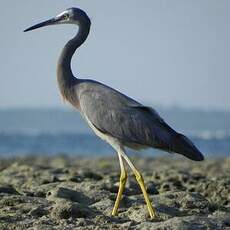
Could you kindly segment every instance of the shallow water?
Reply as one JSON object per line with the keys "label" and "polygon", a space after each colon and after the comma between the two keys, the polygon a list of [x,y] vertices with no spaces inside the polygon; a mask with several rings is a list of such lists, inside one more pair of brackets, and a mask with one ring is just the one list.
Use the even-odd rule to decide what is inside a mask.
{"label": "shallow water", "polygon": [[[0,111],[0,155],[4,156],[26,154],[55,154],[62,153],[78,155],[111,155],[114,151],[108,144],[102,141],[92,133],[78,113],[74,111],[70,111],[51,109],[33,109],[27,110],[20,109]],[[201,151],[207,156],[225,156],[230,155],[230,112],[212,112],[193,110],[184,110],[176,108],[166,109],[157,109],[162,117],[174,128],[178,131],[188,135]],[[143,151],[145,155],[161,155],[164,153],[151,149]]]}

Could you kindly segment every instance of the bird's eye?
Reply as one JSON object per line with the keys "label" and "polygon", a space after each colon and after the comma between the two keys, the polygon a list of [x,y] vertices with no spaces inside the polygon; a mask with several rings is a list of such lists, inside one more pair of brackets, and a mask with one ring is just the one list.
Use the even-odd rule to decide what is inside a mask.
{"label": "bird's eye", "polygon": [[64,20],[68,20],[69,18],[69,14],[64,14],[63,17]]}

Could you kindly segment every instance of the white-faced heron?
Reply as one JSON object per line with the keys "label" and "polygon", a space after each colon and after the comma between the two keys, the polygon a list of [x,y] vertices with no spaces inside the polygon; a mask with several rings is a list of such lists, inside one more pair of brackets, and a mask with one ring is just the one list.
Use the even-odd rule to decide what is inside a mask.
{"label": "white-faced heron", "polygon": [[57,70],[57,78],[60,91],[64,99],[77,108],[88,124],[99,137],[106,141],[117,151],[121,170],[119,188],[112,215],[117,215],[118,208],[127,178],[127,173],[124,166],[123,159],[127,162],[134,174],[144,196],[148,209],[151,218],[156,217],[156,212],[150,201],[145,187],[143,178],[141,174],[127,156],[125,152],[125,147],[136,149],[151,147],[181,154],[192,160],[199,161],[205,159],[201,153],[187,137],[175,131],[161,118],[153,108],[145,106],[138,102],[112,88],[93,80],[75,78],[71,70],[71,59],[77,48],[81,46],[89,34],[91,22],[89,18],[85,12],[78,8],[70,8],[53,18],[44,22],[35,25],[25,30],[25,32],[45,26],[59,24],[73,24],[78,25],[79,29],[75,37],[68,42],[63,49],[58,61]]}

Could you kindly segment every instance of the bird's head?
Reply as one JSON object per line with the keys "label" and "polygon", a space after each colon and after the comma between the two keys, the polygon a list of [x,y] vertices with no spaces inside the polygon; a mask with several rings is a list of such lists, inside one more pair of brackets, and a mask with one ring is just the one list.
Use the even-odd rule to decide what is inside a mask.
{"label": "bird's head", "polygon": [[70,8],[68,9],[67,9],[55,17],[43,22],[37,24],[24,30],[24,32],[25,32],[36,29],[42,27],[50,25],[65,24],[78,24],[76,25],[87,23],[85,24],[90,24],[90,20],[86,13],[82,10],[78,8]]}

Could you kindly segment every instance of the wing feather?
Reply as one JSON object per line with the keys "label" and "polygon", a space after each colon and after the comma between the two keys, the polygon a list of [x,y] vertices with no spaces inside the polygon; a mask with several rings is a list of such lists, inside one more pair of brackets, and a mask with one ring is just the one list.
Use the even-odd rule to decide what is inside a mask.
{"label": "wing feather", "polygon": [[170,151],[170,141],[175,131],[169,127],[157,113],[154,109],[144,106],[137,102],[110,88],[103,87],[103,85],[89,87],[80,93],[79,98],[82,114],[87,117],[94,126],[102,132],[110,135],[118,139],[123,143],[134,143],[146,146],[150,146],[163,149]]}

